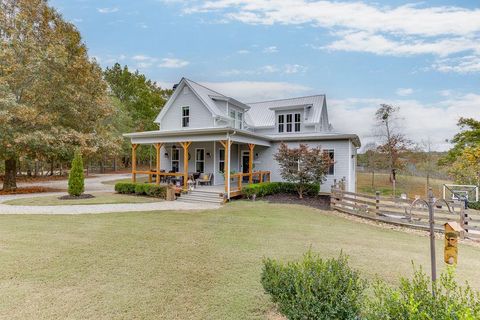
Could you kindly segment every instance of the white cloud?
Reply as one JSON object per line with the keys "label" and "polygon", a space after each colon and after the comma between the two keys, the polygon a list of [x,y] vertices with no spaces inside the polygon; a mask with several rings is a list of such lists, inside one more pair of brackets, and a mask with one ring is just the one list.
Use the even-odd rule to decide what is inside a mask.
{"label": "white cloud", "polygon": [[202,82],[202,84],[217,91],[245,102],[260,101],[265,100],[286,98],[289,97],[303,95],[307,94],[311,92],[311,88],[301,85],[284,82],[273,82],[251,81],[234,81],[232,82]]}
{"label": "white cloud", "polygon": [[[428,6],[428,2],[395,6],[389,6],[363,1],[293,0],[276,1],[266,0],[212,0],[208,1],[186,1],[189,5],[185,7],[185,13],[217,12],[225,19],[256,25],[272,25],[276,24],[301,26],[306,24],[311,26],[330,30],[334,38],[332,42],[320,46],[313,44],[321,49],[348,51],[365,52],[381,55],[390,55],[401,56],[427,54],[443,58],[455,54],[465,56],[455,59],[437,62],[432,68],[439,71],[464,73],[471,72],[479,72],[480,48],[480,9],[454,6]],[[270,47],[273,53],[277,47]]]}
{"label": "white cloud", "polygon": [[267,65],[254,69],[232,69],[221,73],[226,76],[241,75],[257,75],[277,73],[278,74],[288,74],[303,73],[307,71],[307,67],[297,64],[287,64],[282,66],[272,65]]}
{"label": "white cloud", "polygon": [[432,67],[437,70],[443,72],[452,72],[464,74],[471,73],[475,73],[480,72],[480,55],[477,56],[472,55],[456,58],[449,58],[438,60]]}
{"label": "white cloud", "polygon": [[103,8],[97,8],[97,10],[99,13],[106,14],[118,12],[120,10],[116,7],[107,7]]}
{"label": "white cloud", "polygon": [[240,54],[248,54],[251,52],[249,50],[243,49],[241,50],[239,50],[235,53]]}
{"label": "white cloud", "polygon": [[471,93],[453,98],[448,98],[435,104],[423,104],[416,100],[407,100],[401,99],[390,101],[386,101],[374,98],[368,99],[360,99],[328,100],[330,120],[335,130],[341,132],[352,132],[358,134],[362,140],[363,145],[373,140],[374,114],[380,103],[388,103],[400,107],[400,116],[402,119],[402,129],[409,139],[419,143],[423,140],[431,139],[435,150],[446,150],[452,146],[444,140],[451,139],[458,131],[457,122],[460,117],[471,117],[479,119],[478,107],[480,104],[480,95]]}
{"label": "white cloud", "polygon": [[156,59],[146,55],[136,55],[132,57],[132,60],[137,61],[153,61],[151,60],[155,61]]}
{"label": "white cloud", "polygon": [[163,58],[161,64],[160,62],[159,67],[166,68],[181,68],[187,66],[191,62],[175,58]]}
{"label": "white cloud", "polygon": [[406,96],[410,95],[415,91],[411,88],[399,88],[396,90],[396,94],[400,96]]}
{"label": "white cloud", "polygon": [[265,48],[264,48],[263,52],[266,53],[270,53],[268,54],[274,53],[278,53],[279,51],[277,47],[275,46],[270,46]]}

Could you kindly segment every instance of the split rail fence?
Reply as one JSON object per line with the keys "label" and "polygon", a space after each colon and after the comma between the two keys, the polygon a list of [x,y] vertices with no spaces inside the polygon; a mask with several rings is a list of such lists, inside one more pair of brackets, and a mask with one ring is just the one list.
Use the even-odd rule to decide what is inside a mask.
{"label": "split rail fence", "polygon": [[[331,195],[331,207],[336,210],[349,214],[369,219],[392,224],[424,230],[429,230],[429,218],[428,209],[423,203],[418,203],[414,206],[411,206],[415,199],[404,199],[380,196],[378,192],[374,195],[349,192],[345,191],[338,187],[333,187]],[[444,203],[437,205],[434,209],[434,221],[436,231],[441,232],[444,230],[443,224],[450,221],[455,221],[459,223],[465,231],[464,236],[470,238],[480,240],[480,211],[475,210],[465,209],[465,202],[449,202],[450,210]]]}

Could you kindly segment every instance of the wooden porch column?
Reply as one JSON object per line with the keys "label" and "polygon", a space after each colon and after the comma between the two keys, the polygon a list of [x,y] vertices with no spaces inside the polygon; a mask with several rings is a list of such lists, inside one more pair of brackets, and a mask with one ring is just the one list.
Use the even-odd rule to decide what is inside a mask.
{"label": "wooden porch column", "polygon": [[135,183],[136,183],[136,150],[138,146],[138,144],[132,144],[132,182]]}
{"label": "wooden porch column", "polygon": [[252,184],[253,182],[253,149],[254,151],[255,144],[248,144],[249,150],[249,184]]}
{"label": "wooden porch column", "polygon": [[183,182],[183,190],[186,191],[187,191],[188,170],[188,149],[192,142],[191,141],[189,142],[180,142],[181,147],[182,146],[184,153],[184,163]]}
{"label": "wooden porch column", "polygon": [[159,185],[160,183],[160,170],[161,164],[160,151],[163,144],[162,143],[158,143],[154,145],[156,150],[156,185]]}
{"label": "wooden porch column", "polygon": [[[228,194],[228,190],[229,190],[228,184],[230,183],[229,178],[230,167],[229,169],[230,159],[229,158],[230,152],[230,147],[232,143],[232,141],[230,140],[223,140],[219,141],[224,148],[225,156],[225,167],[224,171],[225,183],[225,192]],[[230,197],[229,196],[229,195],[226,196]]]}

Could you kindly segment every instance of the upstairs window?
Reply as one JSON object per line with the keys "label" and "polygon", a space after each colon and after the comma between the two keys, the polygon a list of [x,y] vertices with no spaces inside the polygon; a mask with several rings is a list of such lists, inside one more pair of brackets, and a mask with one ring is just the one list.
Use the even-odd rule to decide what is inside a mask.
{"label": "upstairs window", "polygon": [[283,133],[284,131],[285,120],[285,116],[283,115],[279,115],[278,118],[278,131],[279,133]]}
{"label": "upstairs window", "polygon": [[286,117],[286,131],[288,132],[292,132],[292,125],[293,115],[291,114],[287,114]]}
{"label": "upstairs window", "polygon": [[294,116],[294,128],[295,132],[300,132],[301,130],[301,115],[300,113],[296,113]]}
{"label": "upstairs window", "polygon": [[234,128],[239,129],[243,129],[243,113],[239,111],[231,110],[230,112],[231,124]]}
{"label": "upstairs window", "polygon": [[278,115],[278,131],[279,133],[288,132],[300,132],[301,130],[301,113],[290,113],[288,114],[282,114]]}
{"label": "upstairs window", "polygon": [[243,129],[243,113],[239,112],[237,112],[237,117],[235,125],[235,127],[239,129]]}
{"label": "upstairs window", "polygon": [[186,107],[182,107],[182,127],[184,128],[189,127],[189,115],[190,115],[189,111],[189,107],[188,106]]}

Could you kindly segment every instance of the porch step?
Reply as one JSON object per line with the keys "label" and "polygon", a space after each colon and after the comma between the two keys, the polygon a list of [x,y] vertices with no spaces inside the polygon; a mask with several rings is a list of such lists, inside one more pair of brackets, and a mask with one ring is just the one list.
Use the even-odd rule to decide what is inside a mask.
{"label": "porch step", "polygon": [[222,204],[223,202],[223,197],[222,197],[220,192],[201,190],[196,189],[196,190],[191,191],[187,194],[182,194],[177,200],[177,201],[194,203],[199,203],[203,202],[214,203]]}

